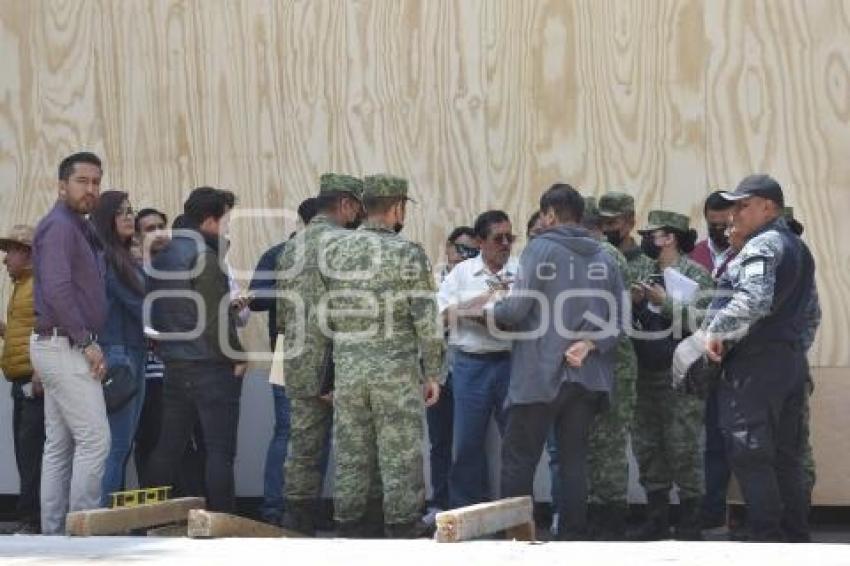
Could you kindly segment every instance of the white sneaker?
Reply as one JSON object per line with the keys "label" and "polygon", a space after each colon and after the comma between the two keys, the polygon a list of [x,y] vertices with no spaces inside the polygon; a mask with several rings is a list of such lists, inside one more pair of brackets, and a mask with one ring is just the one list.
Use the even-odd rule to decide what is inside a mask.
{"label": "white sneaker", "polygon": [[427,525],[432,526],[436,524],[436,515],[444,511],[440,508],[434,507],[429,507],[426,513],[423,517],[422,521]]}
{"label": "white sneaker", "polygon": [[557,512],[552,515],[552,521],[549,529],[552,537],[556,537],[558,532],[558,527],[559,515]]}

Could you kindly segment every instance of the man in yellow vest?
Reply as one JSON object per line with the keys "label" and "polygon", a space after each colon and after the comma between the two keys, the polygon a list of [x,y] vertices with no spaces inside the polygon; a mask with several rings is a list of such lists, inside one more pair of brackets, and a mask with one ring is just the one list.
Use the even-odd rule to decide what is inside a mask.
{"label": "man in yellow vest", "polygon": [[40,524],[39,511],[41,467],[43,448],[45,439],[43,391],[31,364],[29,350],[29,344],[35,321],[33,299],[32,252],[33,228],[25,225],[13,226],[10,235],[0,239],[0,251],[6,252],[3,260],[13,284],[12,293],[8,306],[6,324],[0,327],[4,341],[1,362],[2,371],[6,379],[12,383],[14,448],[20,480],[20,495],[17,509],[20,522],[15,529],[15,533],[34,534],[39,532]]}

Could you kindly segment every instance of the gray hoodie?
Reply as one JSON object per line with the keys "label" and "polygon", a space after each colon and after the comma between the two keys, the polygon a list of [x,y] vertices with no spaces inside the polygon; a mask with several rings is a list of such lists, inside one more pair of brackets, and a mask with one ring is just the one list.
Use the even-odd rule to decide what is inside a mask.
{"label": "gray hoodie", "polygon": [[[623,282],[617,264],[583,228],[569,226],[558,226],[543,232],[532,240],[521,255],[518,277],[509,295],[494,306],[494,318],[498,326],[512,332],[526,332],[539,329],[538,336],[531,338],[515,337],[513,341],[511,377],[507,404],[549,403],[555,399],[563,382],[577,382],[589,390],[608,393],[612,392],[616,345],[622,329]],[[587,356],[581,368],[572,368],[565,363],[564,354],[572,343],[587,337],[596,344],[596,349]],[[565,292],[574,294],[558,302],[558,297]],[[594,296],[581,296],[588,291]],[[607,327],[607,333],[598,331]]]}

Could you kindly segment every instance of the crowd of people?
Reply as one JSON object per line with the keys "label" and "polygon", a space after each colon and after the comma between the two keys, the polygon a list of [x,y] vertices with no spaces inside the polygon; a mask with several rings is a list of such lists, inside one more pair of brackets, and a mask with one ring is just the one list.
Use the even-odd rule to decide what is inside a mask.
{"label": "crowd of people", "polygon": [[[808,515],[815,472],[808,440],[809,349],[820,321],[813,260],[778,182],[766,175],[746,176],[734,191],[714,191],[704,203],[708,237],[700,243],[687,215],[655,209],[639,224],[632,195],[619,191],[586,198],[569,184],[555,183],[539,197],[539,209],[527,223],[527,246],[516,255],[514,223],[503,210],[485,210],[471,224],[448,230],[444,266],[436,272],[422,247],[401,235],[408,213],[408,181],[393,175],[322,174],[317,195],[300,203],[298,230],[263,253],[245,293],[227,262],[230,212],[238,205],[234,193],[206,186],[193,190],[169,228],[167,214],[151,207],[136,211],[127,192],[100,189],[104,166],[96,155],[83,152],[66,157],[58,167],[58,200],[35,227],[16,225],[0,243],[13,289],[3,326],[2,372],[13,385],[15,454],[21,480],[19,532],[61,534],[67,512],[110,506],[112,493],[123,491],[131,454],[141,487],[171,486],[175,495],[203,495],[212,511],[235,512],[234,468],[243,376],[251,358],[239,335],[252,311],[268,313],[268,346],[276,355],[270,377],[275,423],[266,458],[262,519],[309,536],[331,528],[344,537],[416,538],[429,534],[437,512],[503,497],[533,495],[535,469],[546,450],[552,475],[553,534],[560,540],[701,540],[703,530],[726,523],[726,490],[734,473],[748,510],[733,535],[740,540],[801,542],[809,540]],[[647,501],[644,521],[628,529],[628,443],[634,451]],[[486,438],[494,420],[501,438],[501,481],[491,486]],[[327,474],[333,474],[333,524],[325,520],[320,503]],[[431,496],[427,504],[422,447],[427,422]],[[671,493],[678,494],[677,522],[671,521]]]}

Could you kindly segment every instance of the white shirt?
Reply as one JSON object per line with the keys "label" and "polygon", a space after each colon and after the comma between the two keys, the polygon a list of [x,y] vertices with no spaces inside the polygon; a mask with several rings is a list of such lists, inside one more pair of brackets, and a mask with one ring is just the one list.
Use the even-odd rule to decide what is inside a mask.
{"label": "white shirt", "polygon": [[[469,300],[484,293],[490,289],[488,282],[513,281],[518,271],[518,261],[514,258],[510,258],[502,270],[495,274],[488,269],[480,255],[459,263],[448,275],[440,286],[437,298],[440,312],[444,312],[450,307]],[[449,344],[467,353],[486,353],[507,351],[511,349],[511,342],[494,338],[485,326],[467,318],[459,318],[456,328],[451,329]]]}
{"label": "white shirt", "polygon": [[730,244],[725,250],[719,251],[709,236],[707,240],[709,250],[711,255],[713,267],[712,274],[713,278],[717,278],[717,273],[719,269],[730,255],[732,252],[732,248]]}

